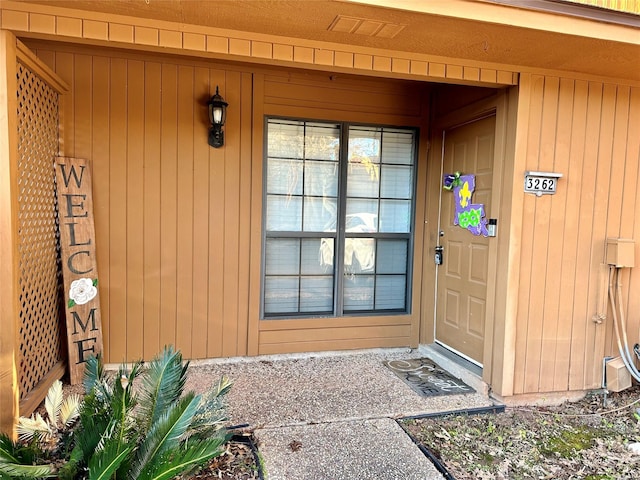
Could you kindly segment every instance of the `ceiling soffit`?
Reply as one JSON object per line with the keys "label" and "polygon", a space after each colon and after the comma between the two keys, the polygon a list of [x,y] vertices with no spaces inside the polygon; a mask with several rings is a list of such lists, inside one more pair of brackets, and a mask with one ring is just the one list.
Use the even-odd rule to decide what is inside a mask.
{"label": "ceiling soffit", "polygon": [[[620,27],[626,34],[630,31],[637,34],[637,43],[626,43],[600,38],[593,38],[463,18],[455,18],[439,14],[406,11],[363,4],[359,1],[313,0],[122,0],[99,1],[79,0],[21,0],[13,3],[68,8],[147,19],[257,33],[391,51],[470,60],[480,62],[575,72],[617,78],[640,80],[640,28]],[[466,0],[447,0],[456,4],[464,3],[473,8],[479,5],[503,9],[507,7]],[[442,2],[419,2],[404,0],[400,3],[427,4]],[[561,17],[540,12],[552,21]],[[526,11],[515,9],[518,13],[516,17],[521,20]]]}

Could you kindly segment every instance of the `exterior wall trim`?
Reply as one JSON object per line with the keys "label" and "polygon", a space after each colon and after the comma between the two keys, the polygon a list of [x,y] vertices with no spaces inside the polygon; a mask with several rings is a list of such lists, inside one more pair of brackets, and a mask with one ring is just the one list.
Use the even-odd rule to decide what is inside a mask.
{"label": "exterior wall trim", "polygon": [[17,334],[18,302],[18,244],[16,240],[18,233],[16,182],[17,171],[18,143],[17,133],[16,62],[17,57],[15,36],[9,32],[0,30],[0,62],[4,72],[0,77],[0,105],[3,109],[0,115],[0,275],[3,279],[3,287],[0,291],[0,370],[0,430],[8,433],[11,437],[15,437],[14,420],[19,415],[19,392],[15,351]]}
{"label": "exterior wall trim", "polygon": [[214,28],[116,15],[106,15],[93,12],[5,1],[1,10],[0,27],[28,37],[71,41],[77,43],[113,46],[193,55],[212,58],[233,59],[246,62],[327,70],[328,69],[352,73],[438,82],[485,86],[508,86],[518,84],[518,72],[513,68],[470,60],[377,49]]}
{"label": "exterior wall trim", "polygon": [[40,59],[20,41],[16,40],[16,57],[22,64],[37,72],[39,76],[57,92],[62,95],[63,95],[69,92],[69,86],[61,79]]}

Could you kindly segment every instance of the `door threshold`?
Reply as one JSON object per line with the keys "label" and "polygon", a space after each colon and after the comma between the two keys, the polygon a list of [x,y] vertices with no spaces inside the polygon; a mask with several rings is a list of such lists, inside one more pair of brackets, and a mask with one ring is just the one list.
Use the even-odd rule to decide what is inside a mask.
{"label": "door threshold", "polygon": [[470,360],[470,359],[447,347],[436,341],[435,343],[429,345],[432,349],[449,360],[455,363],[466,370],[481,378],[483,373],[483,369],[482,365]]}
{"label": "door threshold", "polygon": [[444,347],[435,343],[426,345],[424,344],[419,347],[420,352],[434,361],[442,368],[476,390],[481,395],[489,395],[489,387],[484,381],[482,377],[483,372],[481,367],[463,358]]}

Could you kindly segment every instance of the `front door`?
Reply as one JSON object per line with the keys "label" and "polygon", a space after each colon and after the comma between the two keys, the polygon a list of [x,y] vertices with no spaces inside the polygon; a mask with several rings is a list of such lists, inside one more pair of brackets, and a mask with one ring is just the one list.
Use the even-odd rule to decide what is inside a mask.
{"label": "front door", "polygon": [[[437,342],[481,365],[483,361],[486,301],[487,293],[489,249],[489,238],[482,235],[475,235],[461,225],[454,225],[455,205],[454,192],[441,189],[440,244],[443,248],[443,262],[437,269],[437,297],[435,337]],[[483,204],[487,218],[491,213],[491,190],[493,178],[494,141],[495,135],[495,115],[444,131],[443,173],[448,174],[475,175],[475,188],[470,199],[473,204]]]}

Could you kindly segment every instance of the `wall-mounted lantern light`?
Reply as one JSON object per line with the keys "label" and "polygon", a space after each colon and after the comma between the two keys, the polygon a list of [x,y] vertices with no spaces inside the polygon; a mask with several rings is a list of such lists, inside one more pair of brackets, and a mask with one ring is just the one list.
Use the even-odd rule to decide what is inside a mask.
{"label": "wall-mounted lantern light", "polygon": [[224,143],[224,133],[222,127],[224,126],[226,118],[226,108],[229,104],[219,95],[218,86],[216,86],[216,93],[211,98],[208,103],[209,115],[211,126],[209,130],[208,141],[209,145],[215,148],[223,147]]}

